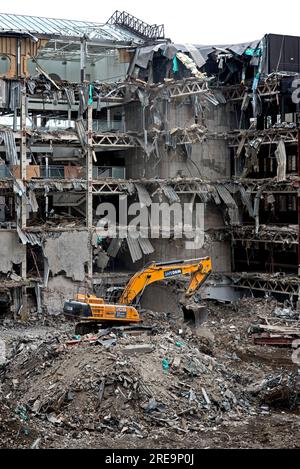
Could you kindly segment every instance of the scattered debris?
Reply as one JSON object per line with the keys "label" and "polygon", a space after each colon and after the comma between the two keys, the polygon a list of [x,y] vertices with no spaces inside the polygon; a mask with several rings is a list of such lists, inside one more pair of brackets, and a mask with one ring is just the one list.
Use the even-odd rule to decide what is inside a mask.
{"label": "scattered debris", "polygon": [[152,345],[143,344],[141,345],[133,345],[125,346],[123,350],[123,352],[125,355],[144,354],[150,353],[154,350]]}
{"label": "scattered debris", "polygon": [[[167,322],[164,317],[148,312],[143,313],[145,334],[137,335],[126,334],[131,330],[120,328],[100,329],[98,334],[74,337],[72,325],[62,323],[56,334],[30,335],[30,327],[25,335],[15,335],[11,343],[12,329],[3,328],[10,344],[5,368],[0,371],[1,381],[0,406],[6,406],[6,410],[19,424],[24,440],[21,447],[69,447],[70,440],[77,448],[80,434],[87,445],[99,438],[104,441],[114,440],[119,446],[125,437],[135,435],[140,440],[166,437],[178,445],[182,434],[194,438],[195,433],[222,431],[230,434],[256,416],[272,417],[274,412],[288,409],[292,412],[299,404],[299,380],[298,369],[291,359],[291,351],[284,349],[275,350],[266,346],[260,354],[261,347],[253,346],[252,337],[248,332],[255,313],[258,321],[279,321],[273,317],[272,301],[266,309],[266,303],[253,300],[249,314],[249,300],[239,303],[239,314],[234,308],[208,304],[209,316],[206,325],[209,331],[208,338],[215,337],[208,356],[204,343],[207,335],[185,325],[180,328],[175,324]],[[13,437],[12,447],[18,444],[14,436],[9,437],[5,429],[0,436],[0,442]],[[102,347],[100,340],[114,340],[113,347]],[[274,325],[269,327],[282,328],[285,332],[292,327]],[[81,345],[66,347],[66,343],[73,341]],[[274,353],[280,354],[278,360],[274,359]]]}

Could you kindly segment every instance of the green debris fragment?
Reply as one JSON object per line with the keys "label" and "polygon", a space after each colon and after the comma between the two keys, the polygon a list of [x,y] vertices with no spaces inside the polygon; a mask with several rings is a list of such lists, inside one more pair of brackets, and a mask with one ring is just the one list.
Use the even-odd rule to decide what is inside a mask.
{"label": "green debris fragment", "polygon": [[180,341],[176,342],[176,344],[175,345],[180,348],[184,346],[185,344],[182,342],[178,342]]}
{"label": "green debris fragment", "polygon": [[26,407],[22,406],[18,406],[15,410],[15,413],[19,416],[21,420],[26,421],[30,420],[29,419],[27,412],[27,411]]}
{"label": "green debris fragment", "polygon": [[164,371],[167,372],[170,368],[170,364],[167,359],[163,359],[162,362],[162,366]]}

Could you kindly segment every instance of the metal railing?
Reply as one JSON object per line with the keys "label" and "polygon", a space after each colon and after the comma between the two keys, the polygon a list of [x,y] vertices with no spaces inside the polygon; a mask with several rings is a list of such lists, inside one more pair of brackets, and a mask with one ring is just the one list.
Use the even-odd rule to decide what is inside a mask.
{"label": "metal railing", "polygon": [[124,130],[124,124],[122,121],[118,120],[113,120],[109,122],[102,120],[94,120],[93,123],[93,131],[95,132],[99,132],[103,133],[108,132],[123,132]]}
{"label": "metal railing", "polygon": [[0,179],[3,179],[11,177],[11,174],[8,167],[5,165],[0,165]]}
{"label": "metal railing", "polygon": [[93,170],[93,177],[96,179],[108,178],[117,179],[126,179],[126,171],[125,167],[94,167]]}
{"label": "metal railing", "polygon": [[[66,169],[64,166],[56,165],[49,165],[48,167],[42,166],[40,168],[40,174],[41,178],[50,179],[86,179],[86,168],[82,167],[77,167],[81,170],[78,172],[78,177],[75,176],[71,177],[70,174],[66,174]],[[99,167],[93,166],[93,177],[95,180],[107,178],[118,179],[126,179],[126,174],[125,167]]]}
{"label": "metal railing", "polygon": [[[60,180],[67,179],[86,179],[86,168],[78,166],[78,174],[76,174],[76,167],[69,167],[61,165],[50,165],[48,166],[40,166],[39,178],[44,179],[56,179]],[[93,166],[93,178],[94,180],[111,178],[114,179],[126,179],[126,167],[106,166],[101,167]],[[12,175],[7,165],[0,165],[0,179],[4,179],[12,177]],[[71,171],[67,172],[67,168],[74,168],[74,172]]]}
{"label": "metal railing", "polygon": [[64,166],[54,165],[49,165],[48,167],[44,166],[40,166],[40,174],[41,178],[48,179],[64,179],[65,177],[64,170]]}

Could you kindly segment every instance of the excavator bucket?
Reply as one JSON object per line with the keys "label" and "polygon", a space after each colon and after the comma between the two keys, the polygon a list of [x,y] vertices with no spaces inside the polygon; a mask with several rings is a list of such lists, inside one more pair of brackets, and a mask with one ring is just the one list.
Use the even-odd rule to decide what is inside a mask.
{"label": "excavator bucket", "polygon": [[207,321],[208,317],[208,310],[206,306],[201,306],[195,303],[193,304],[182,305],[182,309],[184,317],[184,321],[188,322],[193,327],[198,328],[200,327]]}
{"label": "excavator bucket", "polygon": [[172,321],[183,321],[184,319],[183,311],[179,301],[180,297],[176,291],[176,289],[170,288],[160,285],[150,285],[145,291],[140,301],[140,305],[142,309],[154,311],[158,313],[166,313]]}
{"label": "excavator bucket", "polygon": [[165,286],[157,285],[151,285],[144,293],[141,299],[141,307],[144,309],[148,309],[156,312],[167,313],[170,319],[176,321],[189,323],[190,326],[198,328],[208,319],[208,311],[206,307],[196,303],[189,299],[184,299],[181,292],[176,288],[169,288]]}

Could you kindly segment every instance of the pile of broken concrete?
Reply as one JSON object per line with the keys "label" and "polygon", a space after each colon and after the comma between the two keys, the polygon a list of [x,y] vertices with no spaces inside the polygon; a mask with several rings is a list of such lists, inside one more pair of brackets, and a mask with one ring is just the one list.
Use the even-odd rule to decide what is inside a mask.
{"label": "pile of broken concrete", "polygon": [[[11,420],[19,425],[19,435],[27,431],[47,439],[53,434],[81,438],[83,434],[97,433],[119,439],[124,435],[132,435],[136,438],[147,439],[154,434],[158,437],[168,432],[183,435],[217,428],[224,423],[241,420],[250,415],[267,414],[286,382],[284,400],[292,405],[298,400],[297,380],[291,372],[274,377],[269,376],[259,382],[241,375],[213,356],[212,337],[197,333],[186,326],[171,325],[161,320],[157,322],[154,313],[149,313],[149,326],[140,331],[129,328],[100,330],[98,334],[81,337],[73,337],[63,332],[50,335],[42,340],[24,343],[21,338],[11,352],[11,356],[1,370],[1,401]],[[39,445],[39,437],[32,444]]]}

